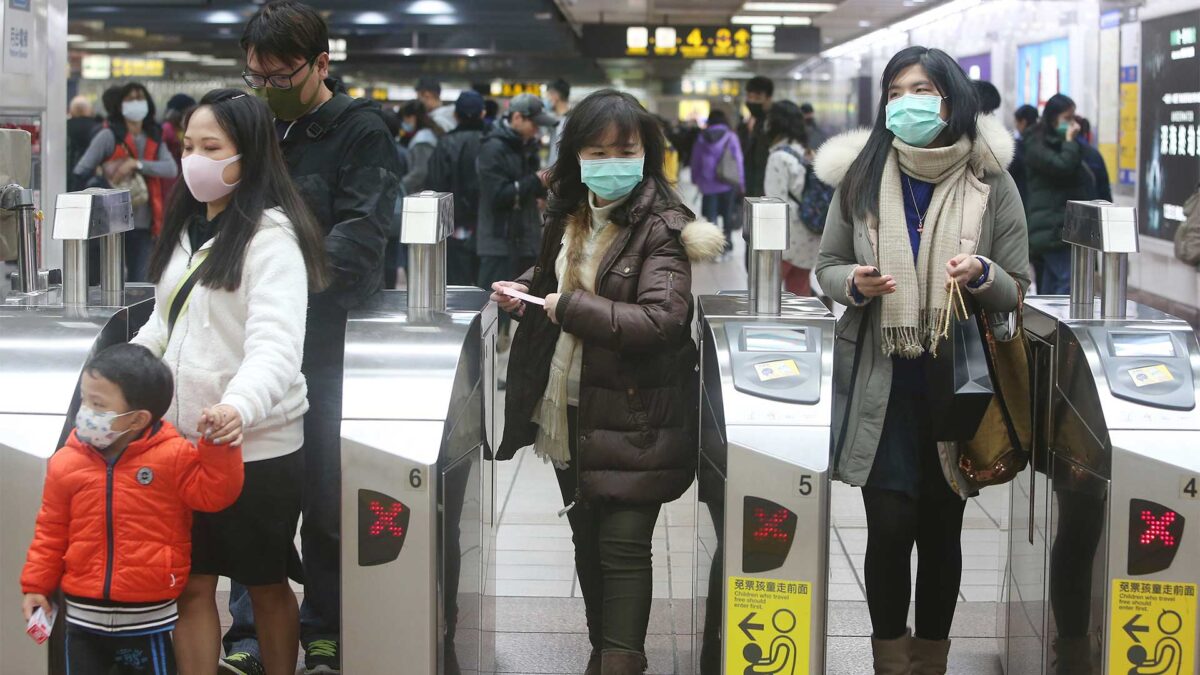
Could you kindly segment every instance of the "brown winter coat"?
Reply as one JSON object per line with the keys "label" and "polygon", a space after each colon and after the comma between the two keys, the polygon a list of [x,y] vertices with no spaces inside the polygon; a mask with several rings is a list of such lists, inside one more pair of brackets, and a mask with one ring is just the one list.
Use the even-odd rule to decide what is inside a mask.
{"label": "brown winter coat", "polygon": [[[594,292],[574,291],[561,296],[556,311],[561,328],[580,339],[583,348],[579,411],[578,468],[583,497],[633,504],[664,503],[678,498],[690,485],[695,473],[698,393],[697,351],[690,332],[695,302],[691,293],[691,257],[712,257],[723,249],[723,235],[708,222],[693,222],[694,216],[668,188],[647,180],[612,216],[612,222],[621,228],[609,250],[602,252]],[[560,329],[538,307],[528,307],[515,334],[508,368],[505,434],[496,459],[511,459],[520,448],[533,444],[538,429],[531,419],[535,405],[543,397]],[[539,298],[558,291],[555,266],[568,218],[548,216],[537,265],[517,280]],[[586,211],[572,217],[591,217]]]}

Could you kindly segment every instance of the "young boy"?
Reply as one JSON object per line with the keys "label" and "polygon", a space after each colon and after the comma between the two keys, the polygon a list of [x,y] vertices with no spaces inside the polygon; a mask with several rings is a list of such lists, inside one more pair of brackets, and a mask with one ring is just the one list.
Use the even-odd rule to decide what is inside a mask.
{"label": "young boy", "polygon": [[176,620],[176,600],[187,581],[190,567],[192,510],[219,511],[235,503],[243,485],[241,448],[212,445],[203,439],[197,449],[162,418],[173,399],[173,381],[168,366],[142,346],[123,344],[104,350],[85,366],[81,382],[81,405],[68,444],[51,457],[35,533],[21,578],[26,620],[39,607],[50,613],[49,596],[61,585],[66,601],[66,670],[75,675],[139,674],[172,675],[176,672],[170,634]]}

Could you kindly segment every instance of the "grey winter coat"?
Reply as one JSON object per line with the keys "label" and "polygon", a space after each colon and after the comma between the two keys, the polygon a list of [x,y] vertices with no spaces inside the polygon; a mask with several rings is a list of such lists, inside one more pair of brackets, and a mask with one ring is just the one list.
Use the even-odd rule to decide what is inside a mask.
{"label": "grey winter coat", "polygon": [[[881,352],[881,304],[869,298],[859,306],[849,294],[849,280],[856,265],[877,265],[877,224],[848,219],[840,208],[840,188],[831,205],[823,236],[816,274],[823,291],[848,308],[835,328],[834,383],[834,418],[835,478],[858,487],[866,484],[874,463],[889,401],[894,363]],[[988,259],[991,263],[991,281],[972,294],[981,307],[989,313],[1010,313],[1018,304],[1018,285],[1025,290],[1030,285],[1027,234],[1024,210],[1014,182],[1006,170],[1014,154],[1013,138],[1000,123],[982,115],[978,121],[979,135],[969,164],[988,193],[975,255]],[[837,187],[866,142],[868,131],[855,131],[830,139],[819,152],[814,166],[820,180]],[[973,491],[958,469],[959,450],[956,443],[938,443],[945,478],[953,490],[965,498]],[[862,350],[857,377],[851,380],[856,352]],[[859,331],[863,321],[869,322],[865,332]]]}

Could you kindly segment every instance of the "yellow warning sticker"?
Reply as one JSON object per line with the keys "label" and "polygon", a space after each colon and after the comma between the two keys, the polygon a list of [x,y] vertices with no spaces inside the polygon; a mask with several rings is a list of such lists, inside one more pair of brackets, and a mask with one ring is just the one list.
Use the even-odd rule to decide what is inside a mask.
{"label": "yellow warning sticker", "polygon": [[728,581],[725,672],[738,675],[754,673],[769,674],[806,675],[810,673],[810,633],[812,585],[808,582],[738,577],[730,577]]}
{"label": "yellow warning sticker", "polygon": [[799,376],[799,369],[796,363],[792,358],[756,364],[754,366],[756,370],[760,381],[764,382],[794,376]]}
{"label": "yellow warning sticker", "polygon": [[1140,387],[1161,383],[1174,381],[1174,377],[1168,368],[1162,364],[1148,366],[1129,370],[1129,374],[1132,379],[1135,386]]}
{"label": "yellow warning sticker", "polygon": [[1196,638],[1197,584],[1160,581],[1139,581],[1114,579],[1112,589],[1109,664],[1108,675],[1167,674],[1194,674]]}

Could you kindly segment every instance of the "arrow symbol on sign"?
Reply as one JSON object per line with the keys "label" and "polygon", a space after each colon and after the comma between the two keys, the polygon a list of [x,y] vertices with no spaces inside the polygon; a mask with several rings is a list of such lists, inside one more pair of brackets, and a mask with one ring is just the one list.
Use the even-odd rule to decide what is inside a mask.
{"label": "arrow symbol on sign", "polygon": [[737,625],[751,642],[755,641],[754,635],[751,632],[751,630],[764,630],[764,624],[749,623],[756,617],[756,612],[752,612]]}
{"label": "arrow symbol on sign", "polygon": [[1141,615],[1136,613],[1122,628],[1135,643],[1140,643],[1140,640],[1136,634],[1137,633],[1142,633],[1150,631],[1148,626],[1137,625],[1137,622]]}

